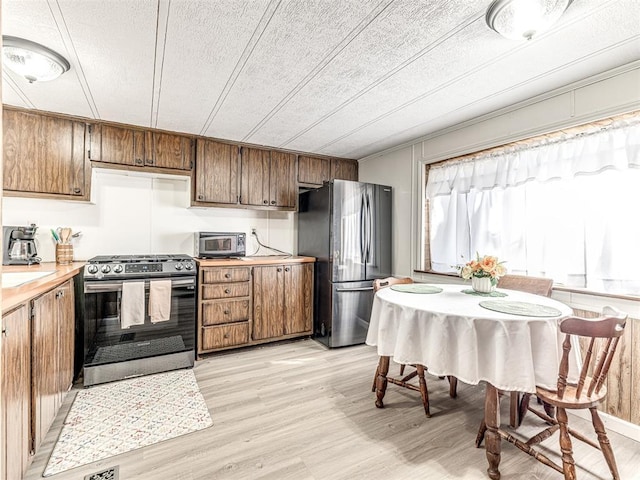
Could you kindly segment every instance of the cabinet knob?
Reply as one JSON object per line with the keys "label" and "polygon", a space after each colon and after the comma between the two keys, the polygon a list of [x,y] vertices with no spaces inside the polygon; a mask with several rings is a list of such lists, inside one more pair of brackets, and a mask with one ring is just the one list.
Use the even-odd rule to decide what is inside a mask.
{"label": "cabinet knob", "polygon": [[231,293],[230,290],[231,289],[225,289],[224,292],[225,294],[229,294]]}
{"label": "cabinet knob", "polygon": [[225,315],[229,315],[230,313],[230,311],[229,310],[225,310],[224,313]]}
{"label": "cabinet knob", "polygon": [[227,273],[223,276],[228,279],[232,277],[231,276],[230,273]]}
{"label": "cabinet knob", "polygon": [[146,164],[151,165],[155,164],[154,163],[154,160],[152,159],[147,159],[146,162]]}
{"label": "cabinet knob", "polygon": [[276,203],[275,199],[274,201],[273,199],[271,202],[272,205],[275,205]]}
{"label": "cabinet knob", "polygon": [[76,187],[74,188],[73,189],[73,193],[76,194],[80,194],[82,190],[81,189],[81,188]]}
{"label": "cabinet knob", "polygon": [[198,200],[204,200],[204,195],[200,194],[197,196]]}
{"label": "cabinet knob", "polygon": [[229,338],[229,334],[225,333],[223,336],[224,339],[228,339]]}
{"label": "cabinet knob", "polygon": [[138,158],[136,160],[135,158],[135,163],[139,165],[142,165],[143,163],[142,159]]}
{"label": "cabinet knob", "polygon": [[263,204],[268,204],[268,200],[263,200]]}
{"label": "cabinet knob", "polygon": [[278,267],[277,270],[277,272],[281,272],[282,270],[282,268]]}
{"label": "cabinet knob", "polygon": [[289,272],[290,270],[290,268],[289,267],[285,267],[285,272]]}

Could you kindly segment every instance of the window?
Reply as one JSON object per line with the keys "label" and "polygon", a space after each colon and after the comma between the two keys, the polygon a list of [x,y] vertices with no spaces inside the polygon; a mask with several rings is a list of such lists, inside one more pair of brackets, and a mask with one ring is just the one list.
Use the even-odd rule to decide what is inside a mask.
{"label": "window", "polygon": [[478,253],[495,255],[507,261],[505,265],[510,273],[546,276],[563,285],[611,293],[640,295],[640,115],[614,121],[606,128],[592,129],[573,136],[562,135],[481,153],[463,159],[447,161],[429,168],[426,189],[429,224],[429,256],[433,272],[455,272],[455,266],[467,261]]}

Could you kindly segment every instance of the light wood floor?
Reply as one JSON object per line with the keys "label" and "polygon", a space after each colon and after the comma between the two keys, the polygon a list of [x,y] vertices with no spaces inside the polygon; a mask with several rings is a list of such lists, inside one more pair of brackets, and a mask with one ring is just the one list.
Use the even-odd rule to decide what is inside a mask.
{"label": "light wood floor", "polygon": [[[196,363],[195,374],[214,421],[214,427],[48,477],[54,480],[82,480],[84,476],[119,464],[121,480],[255,480],[348,480],[487,479],[484,449],[475,449],[473,444],[482,413],[484,393],[483,386],[460,385],[457,399],[448,398],[446,381],[428,377],[433,418],[426,418],[417,393],[389,385],[384,409],[375,408],[371,384],[377,361],[375,349],[364,345],[328,350],[311,339],[297,342],[272,345],[208,357]],[[543,465],[503,441],[501,469],[503,479],[559,479],[563,476]],[[623,479],[640,479],[640,444],[611,432],[610,437]],[[75,389],[66,398],[64,405],[26,477],[31,480],[40,478],[74,396]],[[576,457],[589,471],[578,468],[579,479],[611,479],[600,452],[574,441]],[[570,424],[586,433],[590,424],[571,416]],[[519,432],[525,433],[536,420],[529,414]],[[503,419],[509,403],[503,401]],[[397,364],[391,368],[397,373]]]}

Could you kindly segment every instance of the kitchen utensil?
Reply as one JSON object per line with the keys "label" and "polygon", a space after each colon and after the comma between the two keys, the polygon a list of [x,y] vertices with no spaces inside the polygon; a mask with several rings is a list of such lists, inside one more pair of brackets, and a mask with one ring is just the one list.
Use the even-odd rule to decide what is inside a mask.
{"label": "kitchen utensil", "polygon": [[72,228],[65,227],[60,229],[60,240],[62,244],[68,244],[70,240],[72,232]]}

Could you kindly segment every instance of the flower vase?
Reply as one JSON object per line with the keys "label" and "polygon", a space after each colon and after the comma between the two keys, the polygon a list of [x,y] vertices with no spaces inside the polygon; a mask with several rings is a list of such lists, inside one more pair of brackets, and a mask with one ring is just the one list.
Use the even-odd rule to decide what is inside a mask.
{"label": "flower vase", "polygon": [[491,277],[477,277],[473,276],[471,280],[472,280],[472,286],[473,290],[479,292],[484,293],[488,293],[492,292],[495,288],[491,280]]}

